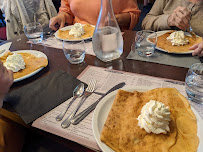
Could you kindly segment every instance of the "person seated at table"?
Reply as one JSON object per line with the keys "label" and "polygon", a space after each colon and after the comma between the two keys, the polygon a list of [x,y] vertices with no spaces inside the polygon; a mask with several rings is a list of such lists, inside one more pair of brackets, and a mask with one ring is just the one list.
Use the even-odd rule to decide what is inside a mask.
{"label": "person seated at table", "polygon": [[202,57],[203,55],[203,41],[200,43],[198,43],[189,48],[190,50],[194,50],[194,52],[192,54],[193,56],[198,55],[200,57]]}
{"label": "person seated at table", "polygon": [[[20,152],[22,149],[24,142],[24,135],[25,131],[23,127],[17,123],[13,121],[11,117],[12,117],[12,114],[8,114],[10,113],[5,111],[7,110],[1,108],[3,104],[3,100],[5,95],[9,90],[9,89],[13,82],[13,72],[10,70],[8,70],[4,67],[2,62],[0,60],[0,152]],[[6,115],[7,113],[7,117]]]}
{"label": "person seated at table", "polygon": [[[101,1],[99,0],[74,0],[70,1],[66,0],[61,0],[61,7],[59,8],[59,12],[57,16],[50,19],[50,22],[49,27],[54,30],[56,31],[58,29],[54,26],[58,23],[60,25],[59,29],[60,28],[64,27],[66,23],[70,25],[71,24],[77,23],[86,24],[96,25],[98,16],[100,11]],[[136,0],[112,0],[113,9],[118,23],[121,29],[133,29],[134,27],[137,23],[139,19],[140,11],[138,7],[137,2]]]}
{"label": "person seated at table", "polygon": [[164,30],[168,30],[172,29],[177,30],[187,30],[188,32],[190,25],[196,35],[203,36],[203,25],[203,0],[156,0],[150,12],[147,14],[142,23],[142,28],[144,29],[157,31]]}

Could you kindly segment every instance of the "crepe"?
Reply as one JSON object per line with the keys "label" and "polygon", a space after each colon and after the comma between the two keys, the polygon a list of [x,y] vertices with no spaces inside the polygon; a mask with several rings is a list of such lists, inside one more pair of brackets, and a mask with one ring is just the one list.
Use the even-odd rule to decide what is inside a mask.
{"label": "crepe", "polygon": [[[156,46],[160,48],[165,50],[170,53],[179,53],[188,52],[192,50],[187,49],[197,43],[201,42],[202,40],[202,38],[197,36],[196,35],[196,40],[194,39],[190,36],[186,36],[184,37],[188,38],[189,42],[188,44],[181,46],[173,46],[171,42],[171,41],[166,39],[170,34],[174,32],[175,31],[170,31],[162,35],[157,37],[157,44]],[[152,39],[151,41],[153,41]]]}
{"label": "crepe", "polygon": [[[25,69],[23,69],[17,72],[13,73],[14,79],[16,79],[24,76],[33,72],[38,69],[42,67],[46,67],[48,64],[48,60],[46,58],[42,57],[37,57],[32,54],[28,53],[17,53],[21,55],[22,55],[23,58],[25,63]],[[8,52],[8,53],[1,57],[0,58],[0,59],[3,63],[6,62],[6,58],[10,55],[14,54],[10,52]]]}
{"label": "crepe", "polygon": [[[196,118],[194,114],[191,110],[190,106],[186,98],[181,95],[176,89],[172,88],[160,88],[152,90],[145,92],[136,92],[138,91],[130,92],[119,90],[118,92],[101,133],[101,139],[104,143],[117,152],[196,152],[199,142],[197,135],[197,127]],[[138,121],[137,119],[141,112],[142,107],[151,100],[154,100],[162,102],[169,107],[171,114],[171,120],[169,124],[170,129],[170,133],[164,134],[155,134],[151,133],[149,134],[143,129],[138,126]]]}
{"label": "crepe", "polygon": [[[94,30],[95,28],[88,24],[87,24],[83,26],[85,33],[80,37],[84,39],[87,38],[92,37],[94,32]],[[62,39],[66,39],[70,38],[76,40],[80,38],[75,38],[74,36],[70,35],[69,36],[69,31],[71,30],[64,30],[66,31],[60,30],[59,30],[57,35],[58,37],[58,38]]]}

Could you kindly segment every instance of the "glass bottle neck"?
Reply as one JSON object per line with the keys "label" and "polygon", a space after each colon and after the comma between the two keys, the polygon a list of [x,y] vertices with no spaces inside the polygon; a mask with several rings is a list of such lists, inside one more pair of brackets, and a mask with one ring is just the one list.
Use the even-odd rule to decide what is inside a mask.
{"label": "glass bottle neck", "polygon": [[101,9],[105,12],[110,12],[110,10],[112,14],[113,13],[112,2],[112,0],[101,0]]}

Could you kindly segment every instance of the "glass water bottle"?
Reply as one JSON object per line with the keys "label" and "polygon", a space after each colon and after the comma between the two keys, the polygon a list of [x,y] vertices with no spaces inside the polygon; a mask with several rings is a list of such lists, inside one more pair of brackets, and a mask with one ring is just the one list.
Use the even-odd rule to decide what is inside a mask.
{"label": "glass water bottle", "polygon": [[123,40],[121,32],[115,17],[114,14],[112,6],[112,0],[101,0],[101,7],[99,15],[95,29],[92,41],[93,45],[93,50],[97,57],[101,60],[105,62],[111,61],[120,57],[120,56],[123,52]]}

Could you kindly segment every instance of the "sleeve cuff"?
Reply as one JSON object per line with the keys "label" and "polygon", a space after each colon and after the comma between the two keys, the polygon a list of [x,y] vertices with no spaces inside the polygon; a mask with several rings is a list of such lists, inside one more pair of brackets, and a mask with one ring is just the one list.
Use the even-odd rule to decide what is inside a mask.
{"label": "sleeve cuff", "polygon": [[139,17],[140,13],[135,13],[137,14],[129,12],[130,16],[131,16],[131,20],[129,28],[129,30],[131,30],[135,27],[139,20]]}
{"label": "sleeve cuff", "polygon": [[161,26],[157,29],[162,30],[171,29],[171,28],[168,24],[168,17],[171,15],[169,14],[163,14],[165,15],[161,15],[158,22],[160,21]]}

